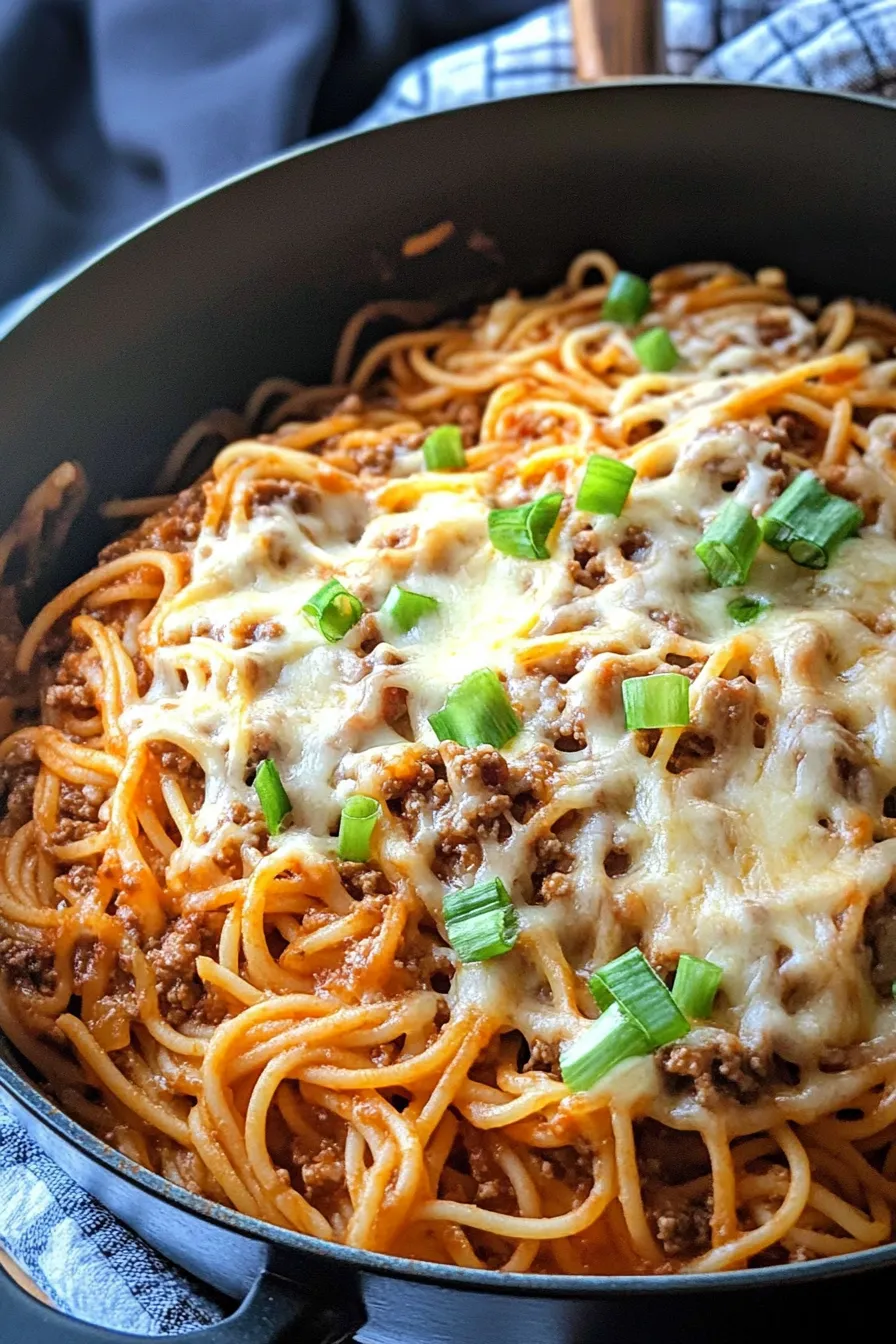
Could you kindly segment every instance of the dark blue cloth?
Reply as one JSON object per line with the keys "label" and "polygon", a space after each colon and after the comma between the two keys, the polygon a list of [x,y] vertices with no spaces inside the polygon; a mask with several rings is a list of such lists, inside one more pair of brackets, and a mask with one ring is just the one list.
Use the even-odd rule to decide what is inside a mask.
{"label": "dark blue cloth", "polygon": [[535,9],[537,0],[0,0],[0,307],[56,271],[167,206],[308,136],[339,127],[363,112],[398,66],[429,48],[476,33]]}

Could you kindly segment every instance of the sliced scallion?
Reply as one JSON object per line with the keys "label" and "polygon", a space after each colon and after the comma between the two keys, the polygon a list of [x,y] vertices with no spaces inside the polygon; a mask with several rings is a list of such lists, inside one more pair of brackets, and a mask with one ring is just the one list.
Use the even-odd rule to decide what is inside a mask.
{"label": "sliced scallion", "polygon": [[720,511],[705,529],[702,537],[695,547],[695,552],[706,568],[714,584],[719,587],[745,584],[762,539],[761,527],[748,508],[734,500],[728,500]]}
{"label": "sliced scallion", "polygon": [[437,610],[439,605],[438,600],[430,596],[414,592],[397,585],[393,585],[386,597],[381,608],[381,613],[386,615],[399,630],[405,633],[415,626],[419,620]]}
{"label": "sliced scallion", "polygon": [[857,531],[863,520],[862,510],[855,504],[829,492],[816,475],[809,470],[801,472],[759,520],[764,539],[775,549],[786,552],[799,565],[815,569],[825,569],[837,545]]}
{"label": "sliced scallion", "polygon": [[461,431],[457,426],[444,424],[431,431],[422,445],[422,452],[426,468],[430,471],[448,471],[463,470],[467,464]]}
{"label": "sliced scallion", "polygon": [[751,624],[772,605],[767,599],[760,597],[750,597],[746,595],[734,599],[727,604],[726,609],[732,620],[741,625]]}
{"label": "sliced scallion", "polygon": [[549,559],[550,553],[546,546],[546,540],[558,517],[563,498],[562,492],[554,492],[515,508],[490,510],[488,517],[488,527],[489,537],[495,549],[503,553],[518,558]]}
{"label": "sliced scallion", "polygon": [[337,642],[360,620],[364,610],[363,605],[359,598],[347,590],[338,579],[332,578],[302,606],[303,613],[310,624],[317,628],[328,642]]}
{"label": "sliced scallion", "polygon": [[678,364],[680,356],[671,336],[666,328],[657,325],[641,333],[633,340],[633,349],[643,368],[650,372],[659,373],[668,372]]}
{"label": "sliced scallion", "polygon": [[370,857],[370,841],[380,815],[380,805],[376,799],[362,794],[355,794],[348,799],[343,807],[340,819],[337,846],[338,857],[345,861],[366,863]]}
{"label": "sliced scallion", "polygon": [[642,318],[650,306],[651,296],[649,283],[641,277],[621,270],[614,277],[609,287],[602,311],[604,319],[624,324],[633,324]]}
{"label": "sliced scallion", "polygon": [[626,728],[630,730],[688,726],[689,718],[689,694],[690,684],[687,678],[679,673],[660,673],[647,676],[626,679],[622,683],[622,690]]}
{"label": "sliced scallion", "polygon": [[453,740],[463,746],[472,747],[487,744],[499,749],[520,732],[522,723],[512,706],[498,677],[492,669],[479,669],[469,675],[450,691],[441,710],[430,716],[429,721],[439,740]]}
{"label": "sliced scallion", "polygon": [[284,820],[291,810],[291,804],[282,783],[275,763],[269,758],[259,764],[256,770],[253,785],[259,799],[269,834],[273,836],[279,835]]}
{"label": "sliced scallion", "polygon": [[588,982],[595,999],[604,1003],[608,994],[630,1017],[635,1020],[646,1036],[652,1049],[676,1040],[687,1033],[689,1024],[667,988],[639,949],[634,948],[606,965]]}
{"label": "sliced scallion", "polygon": [[621,1009],[617,1003],[612,1003],[595,1021],[582,1031],[565,1046],[560,1055],[560,1069],[562,1078],[572,1092],[588,1091],[617,1065],[629,1059],[650,1053],[652,1047],[646,1035],[637,1022]]}
{"label": "sliced scallion", "polygon": [[513,947],[520,929],[517,912],[503,883],[500,878],[492,878],[468,888],[446,892],[443,898],[443,913],[448,939],[461,961],[466,963],[486,960],[506,953]]}
{"label": "sliced scallion", "polygon": [[707,1019],[711,1014],[714,1000],[723,975],[722,968],[708,961],[683,954],[679,960],[671,992],[673,998],[683,1014],[690,1019]]}
{"label": "sliced scallion", "polygon": [[636,475],[635,470],[622,461],[602,454],[593,454],[588,459],[576,500],[575,508],[585,512],[620,516]]}

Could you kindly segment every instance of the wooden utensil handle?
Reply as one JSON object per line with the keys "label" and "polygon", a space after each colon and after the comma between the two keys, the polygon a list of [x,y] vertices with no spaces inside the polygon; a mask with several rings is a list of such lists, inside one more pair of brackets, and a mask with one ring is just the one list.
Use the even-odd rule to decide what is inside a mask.
{"label": "wooden utensil handle", "polygon": [[662,0],[570,0],[573,37],[578,76],[583,80],[593,81],[611,77],[660,73],[665,67]]}

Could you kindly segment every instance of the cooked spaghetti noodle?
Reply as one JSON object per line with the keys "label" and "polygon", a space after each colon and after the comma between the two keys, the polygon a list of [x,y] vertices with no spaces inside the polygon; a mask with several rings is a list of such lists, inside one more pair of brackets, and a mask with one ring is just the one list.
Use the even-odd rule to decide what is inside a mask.
{"label": "cooked spaghetti noodle", "polygon": [[[575,259],[561,288],[538,300],[512,294],[462,322],[391,334],[357,357],[363,317],[349,326],[329,388],[266,383],[246,411],[256,436],[229,443],[197,485],[174,497],[111,506],[118,517],[162,507],[102,554],[97,568],[55,597],[25,633],[4,676],[0,888],[1,1027],[69,1113],[132,1159],[244,1213],[318,1237],[415,1258],[516,1271],[627,1274],[726,1269],[854,1251],[890,1240],[896,1189],[896,420],[896,315],[844,299],[822,310],[792,298],[779,270],[748,276],[724,264],[679,265],[652,278],[650,311],[631,327],[602,316],[615,262],[595,251]],[[557,1059],[599,1013],[588,976],[633,946],[669,981],[683,953],[721,968],[712,1014],[672,1043],[625,1061],[578,1093],[564,1083]],[[763,544],[744,590],[714,587],[693,548],[728,499],[761,516],[803,468],[863,510],[863,526],[815,570]],[[501,749],[439,739],[428,721],[471,672],[490,668],[521,727]],[[520,932],[488,960],[461,962],[443,918],[444,895],[500,878]],[[689,723],[626,730],[621,682],[660,671],[689,679]],[[487,516],[556,493],[563,497],[543,558],[494,549]],[[586,460],[596,453],[626,461],[638,474],[619,517],[575,507]],[[331,642],[302,608],[332,578],[363,604],[364,614]],[[365,860],[340,860],[336,838],[344,803],[357,792],[380,805]],[[421,447],[432,428],[459,426],[466,466],[428,471]],[[662,324],[681,358],[669,373],[642,370],[632,339]],[[438,603],[403,631],[379,611],[393,583]],[[260,762],[270,761],[291,810],[272,824],[253,784]],[[160,488],[168,491],[206,430],[182,439]],[[728,607],[741,594],[762,616],[738,626]]]}

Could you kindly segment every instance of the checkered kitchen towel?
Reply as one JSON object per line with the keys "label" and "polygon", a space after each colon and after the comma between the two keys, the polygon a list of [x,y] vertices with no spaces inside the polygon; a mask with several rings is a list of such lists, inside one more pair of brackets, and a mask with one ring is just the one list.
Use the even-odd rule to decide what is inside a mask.
{"label": "checkered kitchen towel", "polygon": [[[140,1334],[174,1334],[206,1325],[220,1316],[219,1308],[198,1288],[102,1209],[38,1151],[0,1104],[0,1241],[63,1310]],[[896,96],[896,2],[887,0],[666,0],[668,70],[673,74],[804,85]],[[477,101],[565,87],[575,80],[566,5],[555,5],[481,39],[439,51],[400,70],[374,106],[356,124],[362,129]]]}

